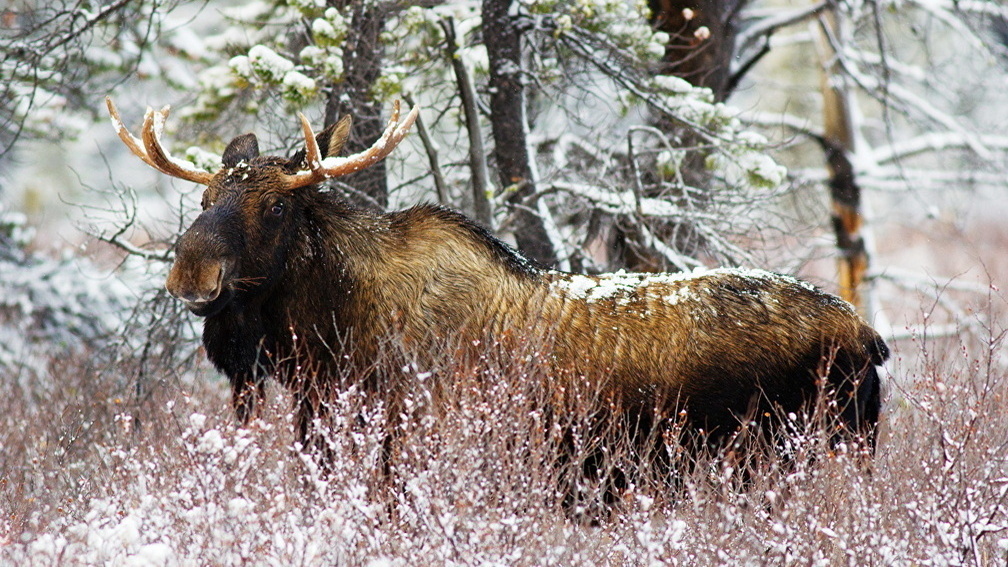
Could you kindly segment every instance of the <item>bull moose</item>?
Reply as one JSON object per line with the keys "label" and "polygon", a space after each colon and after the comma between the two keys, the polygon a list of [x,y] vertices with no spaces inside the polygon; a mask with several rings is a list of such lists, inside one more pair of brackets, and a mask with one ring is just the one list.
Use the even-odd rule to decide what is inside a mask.
{"label": "bull moose", "polygon": [[[267,379],[275,378],[294,393],[296,432],[306,445],[313,434],[313,425],[340,377],[360,372],[379,383],[385,374],[402,371],[376,365],[384,339],[393,334],[400,347],[418,356],[451,340],[454,345],[491,344],[516,330],[543,341],[548,365],[560,374],[598,380],[612,408],[653,409],[683,415],[691,428],[711,433],[733,431],[748,414],[775,415],[806,410],[822,391],[828,395],[839,427],[838,439],[856,439],[873,450],[880,405],[879,365],[889,356],[884,340],[845,301],[794,278],[760,270],[724,269],[677,274],[625,273],[582,275],[541,268],[461,214],[439,206],[422,205],[386,214],[356,207],[319,185],[326,180],[366,168],[387,156],[405,136],[418,113],[416,107],[400,122],[398,101],[383,136],[369,149],[348,157],[338,157],[350,130],[349,116],[316,135],[301,114],[304,147],[289,158],[260,155],[255,134],[238,135],[225,149],[218,172],[203,172],[172,158],[159,141],[168,110],[146,112],[139,140],[124,127],[112,101],[106,101],[118,135],[133,153],[160,172],[206,186],[200,215],[178,240],[166,288],[204,322],[203,342],[209,359],[230,381],[237,418],[244,423],[252,416]],[[298,371],[310,359],[312,372]]]}

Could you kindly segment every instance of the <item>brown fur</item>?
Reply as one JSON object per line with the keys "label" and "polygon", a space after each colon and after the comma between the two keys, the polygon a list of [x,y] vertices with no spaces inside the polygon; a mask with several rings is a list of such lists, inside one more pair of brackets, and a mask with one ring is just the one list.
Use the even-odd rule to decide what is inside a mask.
{"label": "brown fur", "polygon": [[[312,422],[334,391],[363,376],[379,389],[396,369],[375,367],[383,341],[393,336],[410,356],[424,362],[437,347],[506,344],[515,335],[541,344],[556,376],[582,376],[597,383],[612,403],[634,411],[656,410],[666,416],[684,409],[693,428],[720,434],[728,433],[754,408],[759,415],[807,409],[819,390],[818,375],[824,374],[837,402],[844,437],[861,436],[873,444],[879,405],[877,365],[889,354],[882,340],[844,301],[791,278],[759,271],[723,270],[687,275],[614,274],[586,277],[538,268],[460,214],[430,204],[385,214],[360,210],[315,187],[286,190],[279,179],[302,166],[303,154],[288,160],[260,156],[253,137],[237,137],[224,154],[224,168],[213,178],[203,198],[204,211],[177,243],[177,256],[166,286],[206,320],[203,340],[210,360],[230,378],[239,419],[248,420],[266,379],[273,376],[296,393],[299,436],[308,443]],[[332,133],[329,129],[317,137],[324,154]],[[825,359],[834,362],[828,372],[820,373]]]}

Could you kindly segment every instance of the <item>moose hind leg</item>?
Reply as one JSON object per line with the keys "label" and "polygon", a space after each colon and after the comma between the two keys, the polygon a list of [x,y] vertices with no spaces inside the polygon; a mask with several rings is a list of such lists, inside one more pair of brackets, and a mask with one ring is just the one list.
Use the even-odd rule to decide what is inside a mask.
{"label": "moose hind leg", "polygon": [[834,391],[839,426],[831,438],[831,443],[835,446],[845,441],[855,440],[863,444],[869,451],[874,452],[877,438],[877,426],[880,414],[881,398],[881,387],[879,374],[873,360],[854,357],[840,351],[830,368],[829,385]]}

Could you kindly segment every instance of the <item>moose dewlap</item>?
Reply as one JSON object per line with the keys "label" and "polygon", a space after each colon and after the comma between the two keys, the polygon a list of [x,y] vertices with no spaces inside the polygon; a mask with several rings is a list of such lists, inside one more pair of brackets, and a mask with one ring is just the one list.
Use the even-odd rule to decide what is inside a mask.
{"label": "moose dewlap", "polygon": [[[267,378],[273,377],[291,389],[296,403],[297,430],[303,442],[342,377],[359,375],[372,385],[402,370],[374,365],[390,336],[420,361],[439,345],[485,345],[517,335],[541,342],[556,376],[588,377],[607,393],[605,407],[685,414],[688,424],[708,432],[730,432],[752,411],[761,416],[803,411],[825,390],[840,424],[839,438],[860,439],[872,447],[880,403],[877,368],[889,355],[883,340],[845,301],[792,278],[762,271],[727,269],[679,274],[612,274],[589,276],[540,269],[461,214],[429,204],[387,214],[362,210],[317,187],[322,181],[367,167],[388,155],[405,136],[417,114],[416,108],[400,123],[398,101],[384,134],[369,150],[347,157],[337,157],[349,132],[349,116],[316,136],[302,115],[305,148],[289,158],[260,155],[254,134],[236,137],[225,150],[218,173],[202,172],[170,157],[159,141],[168,110],[147,112],[139,139],[125,129],[112,102],[106,101],[118,133],[130,150],[160,172],[206,185],[201,214],[179,240],[166,287],[194,313],[205,318],[203,342],[210,360],[230,379],[238,418],[248,420]],[[307,360],[313,371],[298,373]]]}

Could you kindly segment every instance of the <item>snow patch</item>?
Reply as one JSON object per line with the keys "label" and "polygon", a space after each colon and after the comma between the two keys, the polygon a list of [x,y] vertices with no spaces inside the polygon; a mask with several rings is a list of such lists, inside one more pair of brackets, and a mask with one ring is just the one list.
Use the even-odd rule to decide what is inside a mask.
{"label": "snow patch", "polygon": [[694,281],[703,278],[716,278],[720,276],[736,276],[743,279],[760,280],[786,286],[795,286],[818,293],[818,289],[811,284],[793,277],[759,269],[735,268],[725,268],[711,269],[699,267],[691,271],[671,273],[633,273],[622,270],[612,273],[593,276],[552,272],[558,278],[550,283],[552,292],[567,298],[581,300],[591,303],[612,299],[622,306],[628,304],[636,292],[647,296],[653,292],[648,286],[660,286],[661,299],[671,305],[698,300],[697,290],[702,286],[693,285]]}

